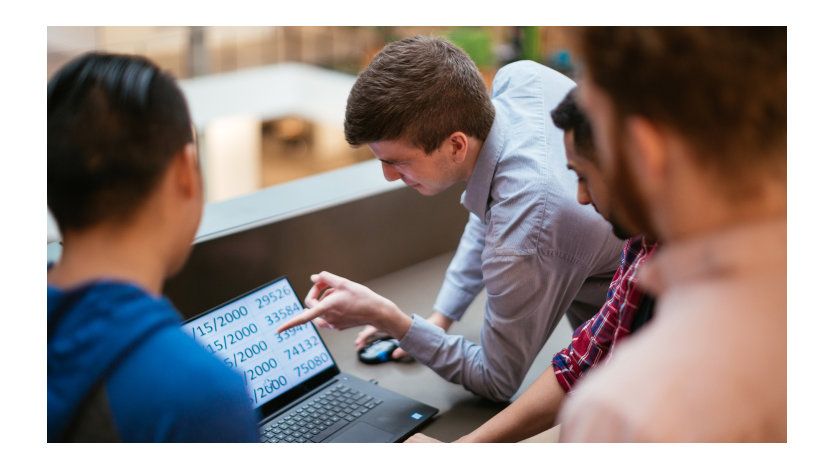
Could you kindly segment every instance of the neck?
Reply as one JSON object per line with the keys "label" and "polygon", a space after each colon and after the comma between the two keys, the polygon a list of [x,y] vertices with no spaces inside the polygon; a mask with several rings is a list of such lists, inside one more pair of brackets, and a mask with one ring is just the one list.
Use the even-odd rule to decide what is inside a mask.
{"label": "neck", "polygon": [[724,230],[735,226],[753,224],[781,217],[787,217],[786,187],[784,182],[770,181],[761,183],[756,194],[735,198],[729,198],[709,188],[699,194],[692,191],[680,191],[681,196],[676,198],[678,202],[688,200],[673,211],[670,207],[667,213],[666,222],[660,238],[665,242],[673,242]]}
{"label": "neck", "polygon": [[167,271],[166,264],[167,254],[162,251],[165,245],[157,233],[139,230],[134,227],[114,227],[110,225],[102,225],[78,232],[69,232],[64,235],[62,254],[60,259],[48,273],[48,283],[58,287],[67,288],[99,279],[123,281],[137,285],[154,295],[160,295]]}

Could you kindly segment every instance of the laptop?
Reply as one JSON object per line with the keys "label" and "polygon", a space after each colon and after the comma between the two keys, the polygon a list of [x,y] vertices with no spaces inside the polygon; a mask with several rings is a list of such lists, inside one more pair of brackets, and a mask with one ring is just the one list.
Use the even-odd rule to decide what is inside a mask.
{"label": "laptop", "polygon": [[259,424],[262,442],[401,442],[438,412],[435,408],[362,379],[341,372],[313,324],[307,323],[277,334],[278,327],[304,310],[287,277],[282,277],[183,322],[182,329],[206,349],[243,376],[249,395],[250,402],[262,418]]}

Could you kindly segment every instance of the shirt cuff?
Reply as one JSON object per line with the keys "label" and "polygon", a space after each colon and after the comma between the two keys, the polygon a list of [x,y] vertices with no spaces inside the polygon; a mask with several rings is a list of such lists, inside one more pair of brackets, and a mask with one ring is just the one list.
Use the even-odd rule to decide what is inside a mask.
{"label": "shirt cuff", "polygon": [[409,329],[399,342],[400,347],[404,350],[416,360],[424,364],[430,363],[443,343],[443,337],[446,333],[443,329],[435,325],[419,315],[412,314],[411,317],[413,321]]}
{"label": "shirt cuff", "polygon": [[568,362],[569,358],[567,357],[566,350],[564,350],[554,356],[551,362],[552,368],[558,383],[565,393],[570,393],[577,378],[572,372]]}
{"label": "shirt cuff", "polygon": [[455,321],[460,321],[466,310],[472,302],[477,294],[472,294],[457,287],[448,282],[444,282],[439,292],[434,305],[434,310]]}

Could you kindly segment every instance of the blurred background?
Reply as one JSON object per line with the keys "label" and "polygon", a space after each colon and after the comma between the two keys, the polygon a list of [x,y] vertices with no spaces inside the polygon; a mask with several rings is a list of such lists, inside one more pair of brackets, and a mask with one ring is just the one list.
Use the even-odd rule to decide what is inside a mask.
{"label": "blurred background", "polygon": [[188,100],[197,132],[200,155],[206,180],[207,202],[229,199],[266,187],[342,167],[373,158],[368,147],[350,148],[344,140],[342,126],[346,99],[356,76],[387,42],[419,34],[446,37],[466,51],[477,64],[489,87],[496,71],[507,63],[523,59],[533,60],[573,76],[572,56],[566,45],[564,27],[395,27],[311,27],[299,26],[271,27],[101,26],[97,27],[47,27],[47,77],[77,55],[93,50],[144,55],[177,78]]}

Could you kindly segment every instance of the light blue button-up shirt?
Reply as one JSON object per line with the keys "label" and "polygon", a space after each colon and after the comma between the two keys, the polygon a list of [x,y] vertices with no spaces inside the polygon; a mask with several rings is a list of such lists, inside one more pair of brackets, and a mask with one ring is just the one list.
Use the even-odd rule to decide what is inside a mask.
{"label": "light blue button-up shirt", "polygon": [[577,178],[567,169],[562,132],[552,123],[550,112],[575,85],[570,79],[549,68],[531,61],[521,61],[502,67],[493,80],[492,100],[496,110],[495,120],[478,156],[474,170],[462,198],[462,203],[470,212],[469,219],[436,301],[435,310],[454,320],[460,319],[476,295],[485,287],[488,294],[480,346],[458,335],[451,335],[416,314],[411,327],[400,343],[407,352],[445,378],[487,398],[500,401],[507,400],[516,392],[532,362],[566,311],[571,308],[590,318],[601,305],[625,243],[613,235],[610,225],[589,206],[582,206],[576,201]]}

